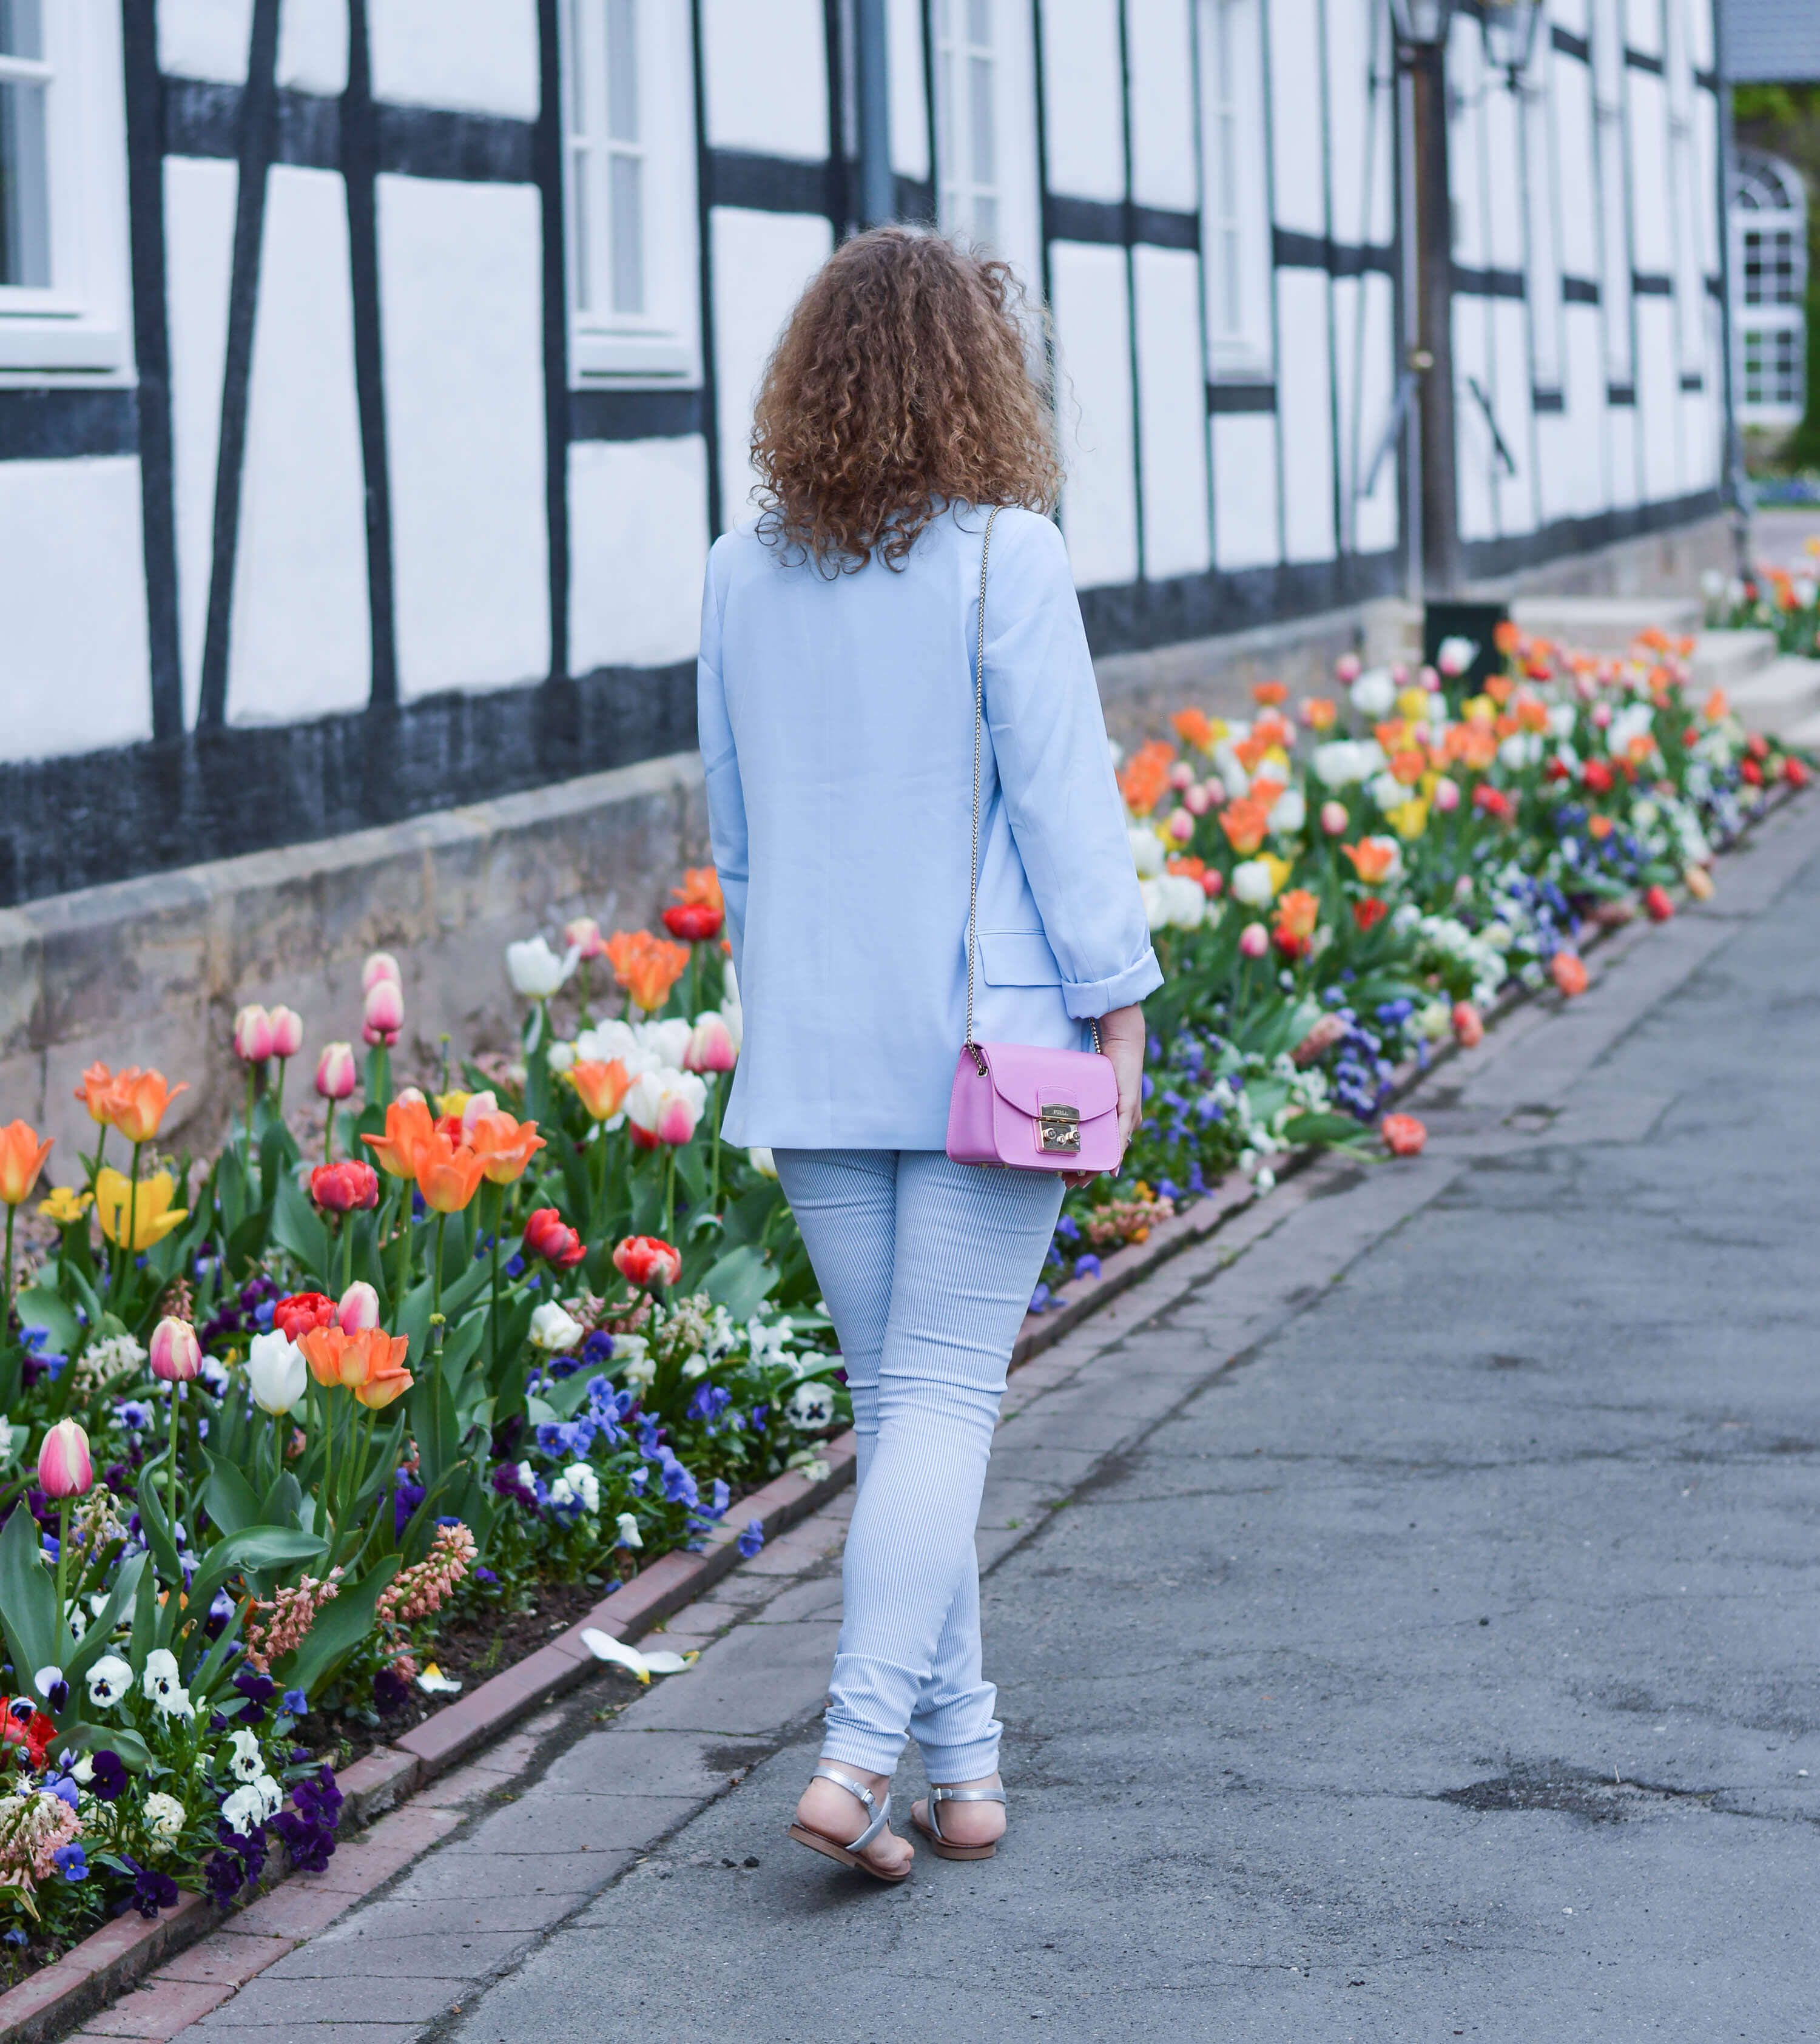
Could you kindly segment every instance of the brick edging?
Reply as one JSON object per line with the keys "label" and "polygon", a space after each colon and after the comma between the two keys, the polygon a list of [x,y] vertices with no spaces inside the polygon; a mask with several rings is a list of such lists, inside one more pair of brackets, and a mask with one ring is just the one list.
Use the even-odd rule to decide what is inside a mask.
{"label": "brick edging", "polygon": [[[381,1815],[601,1667],[578,1638],[583,1628],[596,1628],[623,1641],[639,1638],[718,1582],[737,1565],[739,1530],[756,1517],[768,1540],[803,1520],[853,1480],[857,1444],[850,1431],[827,1446],[827,1473],[816,1481],[789,1470],[737,1502],[738,1523],[730,1516],[712,1528],[699,1553],[674,1551],[661,1558],[557,1637],[405,1734],[351,1765],[339,1777],[349,1816],[362,1825]],[[234,1918],[202,1896],[185,1892],[176,1906],[150,1922],[128,1914],[103,1925],[52,1964],[0,1996],[0,2044],[42,2044],[113,1999],[162,1963]],[[1184,1212],[1154,1225],[1147,1238],[1105,1257],[1100,1277],[1047,1314],[1027,1316],[1010,1359],[1013,1370],[1065,1336],[1088,1316],[1176,1255],[1206,1239],[1255,1199],[1250,1182],[1233,1171]],[[1425,1066],[1410,1060],[1393,1075],[1391,1098],[1399,1101],[1459,1051],[1451,1040],[1439,1046]],[[1728,853],[1802,792],[1784,786],[1758,807],[1723,850]],[[1503,992],[1486,1015],[1488,1027],[1542,992],[1514,984]],[[1322,1153],[1312,1147],[1285,1154],[1273,1167],[1279,1183]],[[1584,954],[1615,936],[1626,924],[1600,928],[1579,946]]]}

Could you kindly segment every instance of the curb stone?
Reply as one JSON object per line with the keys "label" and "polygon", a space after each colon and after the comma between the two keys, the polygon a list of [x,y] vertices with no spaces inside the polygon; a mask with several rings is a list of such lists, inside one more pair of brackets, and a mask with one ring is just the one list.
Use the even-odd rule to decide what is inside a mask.
{"label": "curb stone", "polygon": [[[592,1626],[622,1639],[637,1639],[712,1589],[738,1566],[737,1528],[724,1520],[696,1554],[672,1552],[545,1645],[389,1746],[368,1754],[340,1777],[350,1816],[368,1829],[337,1852],[328,1875],[291,1885],[282,1875],[261,1898],[236,1912],[223,1912],[201,1896],[185,1895],[174,1910],[149,1923],[127,1915],[102,1927],[56,1961],[0,1996],[0,2044],[47,2044],[162,1968],[163,1976],[71,2042],[102,2037],[171,2038],[429,1849],[463,1820],[453,1808],[397,1807],[465,1758],[580,1684],[601,1666],[580,1643],[580,1631]],[[1089,1316],[1259,1202],[1248,1182],[1234,1172],[1182,1214],[1155,1226],[1147,1239],[1107,1256],[1100,1275],[1045,1315],[1027,1316],[1012,1352],[1014,1370],[1071,1333]],[[827,1445],[827,1473],[816,1482],[789,1471],[739,1502],[740,1520],[759,1518],[769,1543],[835,1498],[852,1480],[856,1444],[850,1432]],[[1423,1066],[1411,1061],[1394,1075],[1392,1098],[1400,1101],[1460,1051],[1449,1041]],[[1729,853],[1793,801],[1798,791],[1784,789],[1762,805],[1725,849]],[[1588,953],[1630,930],[1624,956],[1653,926],[1601,928],[1579,947]],[[1488,1025],[1533,1001],[1530,989],[1513,986],[1490,1009]],[[1284,1155],[1276,1171],[1279,1184],[1323,1154],[1309,1149]],[[1013,1519],[989,1543],[995,1548],[1018,1544]],[[209,1954],[180,1957],[213,1932]],[[1274,1228],[1276,1214],[1265,1208],[1263,1234]]]}

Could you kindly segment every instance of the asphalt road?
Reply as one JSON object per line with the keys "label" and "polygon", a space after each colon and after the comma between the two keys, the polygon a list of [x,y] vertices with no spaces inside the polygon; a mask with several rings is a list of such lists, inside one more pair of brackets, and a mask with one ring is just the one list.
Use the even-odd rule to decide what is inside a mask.
{"label": "asphalt road", "polygon": [[[1574,1010],[1518,1021],[1498,1057],[1465,1060],[1420,1105],[1435,1135],[1420,1166],[1329,1175],[1261,1247],[1122,1340],[1131,1382],[1174,1365],[1185,1393],[1132,1447],[1096,1463],[1088,1425],[1064,1506],[1003,1554],[985,1585],[989,1669],[1001,1688],[1012,1831],[992,1863],[920,1862],[902,1890],[866,1884],[785,1843],[781,1832],[815,1748],[808,1724],[436,2030],[470,2044],[624,2038],[829,2044],[847,2038],[1340,2040],[1793,2039],[1820,2035],[1820,1392],[1813,1325],[1820,1184],[1820,835],[1810,819],[1722,870],[1719,900],[1641,941]],[[1243,1273],[1275,1288],[1275,1308],[1234,1320]],[[1042,1488],[1040,1441],[1019,1480]]]}

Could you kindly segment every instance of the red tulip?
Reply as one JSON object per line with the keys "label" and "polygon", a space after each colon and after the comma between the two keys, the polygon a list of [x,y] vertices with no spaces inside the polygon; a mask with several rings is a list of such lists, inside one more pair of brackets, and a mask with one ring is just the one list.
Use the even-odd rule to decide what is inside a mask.
{"label": "red tulip", "polygon": [[586,1254],[586,1247],[577,1231],[563,1221],[559,1209],[550,1208],[533,1211],[527,1223],[524,1239],[526,1251],[559,1269],[570,1269],[580,1262]]}
{"label": "red tulip", "polygon": [[652,1288],[674,1284],[681,1276],[681,1257],[675,1248],[660,1239],[649,1236],[627,1237],[615,1247],[612,1260],[616,1267],[634,1286]]}
{"label": "red tulip", "polygon": [[299,1341],[303,1335],[315,1328],[328,1326],[336,1320],[336,1303],[321,1293],[311,1292],[288,1296],[278,1301],[274,1308],[273,1326],[294,1343]]}
{"label": "red tulip", "polygon": [[1425,1145],[1427,1132],[1425,1125],[1416,1117],[1405,1114],[1387,1115],[1380,1124],[1380,1134],[1386,1147],[1393,1156],[1403,1157],[1419,1155]]}
{"label": "red tulip", "polygon": [[710,903],[687,901],[666,908],[661,912],[663,924],[672,936],[692,942],[706,942],[719,935],[724,922],[724,912]]}
{"label": "red tulip", "polygon": [[1452,1012],[1452,1024],[1457,1039],[1462,1047],[1469,1049],[1475,1047],[1482,1041],[1484,1032],[1484,1021],[1477,1009],[1472,1002],[1462,1000],[1455,1003]]}
{"label": "red tulip", "polygon": [[344,1214],[354,1210],[371,1210],[377,1206],[379,1191],[378,1174],[371,1165],[355,1159],[347,1159],[314,1167],[310,1173],[309,1189],[313,1201],[326,1212]]}
{"label": "red tulip", "polygon": [[170,1316],[159,1321],[148,1344],[151,1373],[162,1381],[188,1382],[196,1377],[201,1369],[202,1354],[199,1340],[192,1324]]}
{"label": "red tulip", "polygon": [[1645,892],[1642,905],[1651,920],[1661,923],[1669,919],[1676,913],[1674,903],[1664,888],[1659,884],[1652,886]]}

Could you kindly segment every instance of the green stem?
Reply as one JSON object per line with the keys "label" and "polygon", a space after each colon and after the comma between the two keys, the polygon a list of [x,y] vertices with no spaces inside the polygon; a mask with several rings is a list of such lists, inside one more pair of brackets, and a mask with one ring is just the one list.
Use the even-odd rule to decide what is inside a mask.
{"label": "green stem", "polygon": [[167,1516],[175,1542],[177,1520],[176,1501],[179,1416],[178,1408],[178,1386],[174,1381],[169,1387],[170,1415],[168,1435],[169,1443],[169,1465],[167,1489]]}
{"label": "green stem", "polygon": [[673,1240],[674,1230],[676,1151],[674,1145],[666,1145],[666,1162],[663,1239],[667,1242]]}
{"label": "green stem", "polygon": [[102,1165],[109,1124],[105,1122],[98,1124],[97,1149],[90,1166],[89,1185],[91,1192],[96,1185]]}
{"label": "green stem", "polygon": [[246,1072],[245,1124],[246,1131],[246,1143],[249,1170],[253,1152],[253,1117],[255,1095],[255,1066],[248,1062]]}
{"label": "green stem", "polygon": [[115,1254],[110,1265],[108,1298],[111,1302],[118,1287],[125,1266],[129,1262],[134,1252],[132,1245],[136,1238],[136,1199],[142,1145],[135,1142],[132,1158],[127,1223],[124,1239],[117,1240],[114,1245]]}
{"label": "green stem", "polygon": [[440,1314],[440,1293],[443,1241],[447,1215],[439,1210],[436,1217],[434,1239],[431,1312],[433,1322]]}
{"label": "green stem", "polygon": [[67,1561],[69,1501],[67,1497],[58,1500],[59,1528],[56,1576],[57,1618],[60,1635],[66,1623],[65,1594]]}
{"label": "green stem", "polygon": [[10,1335],[13,1261],[13,1238],[16,1208],[10,1204],[6,1210],[3,1272],[0,1272],[0,1353],[10,1347]]}
{"label": "green stem", "polygon": [[502,1226],[505,1189],[500,1185],[490,1187],[491,1194],[490,1300],[490,1328],[492,1376],[497,1386],[500,1359],[500,1235]]}
{"label": "green stem", "polygon": [[344,1297],[351,1283],[352,1238],[351,1234],[351,1213],[344,1213],[339,1217],[338,1225],[342,1254],[342,1270],[340,1295]]}
{"label": "green stem", "polygon": [[331,1098],[326,1104],[324,1164],[333,1162],[333,1151],[335,1126],[336,1102]]}
{"label": "green stem", "polygon": [[721,1075],[715,1073],[711,1080],[709,1111],[712,1117],[712,1132],[711,1156],[711,1174],[710,1210],[718,1216],[720,1208],[721,1134],[722,1109],[720,1097]]}
{"label": "green stem", "polygon": [[331,1387],[324,1385],[321,1388],[324,1411],[324,1457],[323,1490],[324,1514],[332,1529],[337,1523],[335,1515],[332,1484],[332,1463],[335,1428],[334,1423],[335,1401]]}
{"label": "green stem", "polygon": [[274,1091],[274,1112],[282,1119],[284,1086],[288,1063],[288,1059],[279,1058],[277,1061],[277,1077]]}
{"label": "green stem", "polygon": [[394,1302],[394,1314],[401,1309],[409,1278],[412,1220],[409,1181],[400,1181],[401,1193],[399,1208],[399,1245],[397,1282]]}

